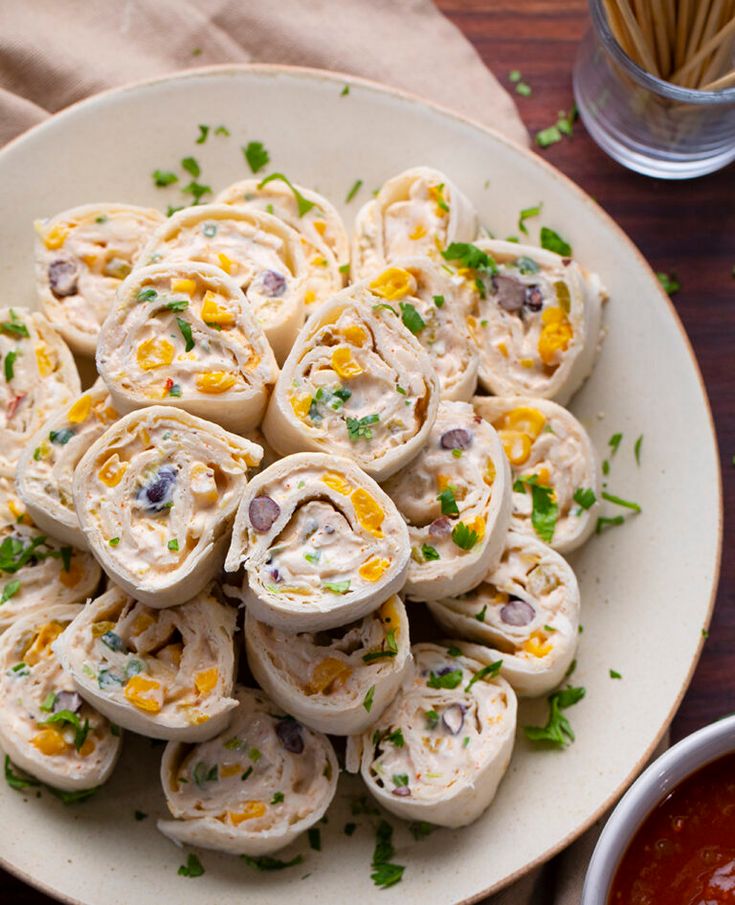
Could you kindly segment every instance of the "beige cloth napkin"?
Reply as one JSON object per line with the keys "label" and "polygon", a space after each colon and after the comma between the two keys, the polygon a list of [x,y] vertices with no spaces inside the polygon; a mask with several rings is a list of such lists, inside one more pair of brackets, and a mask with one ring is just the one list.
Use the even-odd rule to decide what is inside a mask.
{"label": "beige cloth napkin", "polygon": [[[441,15],[429,0],[32,0],[0,1],[0,145],[66,106],[89,95],[111,87],[183,69],[218,63],[279,62],[348,72],[387,83],[438,102],[498,130],[516,142],[527,145],[529,138],[513,102],[458,30]],[[578,905],[585,870],[600,829],[598,825],[559,857],[501,893],[486,900],[485,905]]]}

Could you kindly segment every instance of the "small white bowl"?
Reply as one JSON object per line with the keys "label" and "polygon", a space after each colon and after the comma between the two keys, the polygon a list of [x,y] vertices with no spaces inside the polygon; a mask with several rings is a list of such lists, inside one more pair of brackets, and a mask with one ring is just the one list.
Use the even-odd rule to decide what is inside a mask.
{"label": "small white bowl", "polygon": [[656,806],[685,779],[709,763],[735,751],[735,714],[707,726],[685,738],[669,749],[646,769],[625,794],[612,813],[601,834],[594,851],[586,875],[582,897],[582,905],[606,905],[615,873],[630,842],[646,818]]}

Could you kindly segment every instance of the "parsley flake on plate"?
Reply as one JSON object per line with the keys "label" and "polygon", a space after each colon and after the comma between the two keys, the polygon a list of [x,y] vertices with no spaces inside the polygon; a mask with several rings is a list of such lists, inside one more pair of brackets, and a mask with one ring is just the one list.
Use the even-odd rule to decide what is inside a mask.
{"label": "parsley flake on plate", "polygon": [[524,726],[524,731],[528,739],[534,742],[546,744],[553,747],[563,748],[576,739],[570,723],[562,712],[582,700],[586,693],[585,688],[569,686],[552,694],[548,698],[550,708],[547,722],[545,726]]}
{"label": "parsley flake on plate", "polygon": [[297,203],[298,215],[302,217],[316,206],[315,202],[307,200],[283,173],[273,173],[266,177],[258,184],[257,188],[261,190],[264,186],[272,181],[281,181],[286,184],[293,194]]}
{"label": "parsley flake on plate", "polygon": [[242,148],[242,152],[253,174],[257,173],[265,167],[270,161],[270,155],[261,141],[250,141],[248,145]]}
{"label": "parsley flake on plate", "polygon": [[553,230],[543,225],[540,232],[541,247],[565,257],[572,256],[572,246],[557,233]]}

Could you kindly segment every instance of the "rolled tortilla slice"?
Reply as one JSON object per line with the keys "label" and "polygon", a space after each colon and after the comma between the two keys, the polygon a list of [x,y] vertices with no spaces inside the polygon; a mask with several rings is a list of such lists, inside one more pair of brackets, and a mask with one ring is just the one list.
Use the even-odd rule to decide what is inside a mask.
{"label": "rolled tortilla slice", "polygon": [[42,311],[76,353],[92,356],[95,352],[99,329],[112,306],[119,284],[129,274],[141,251],[153,232],[165,219],[158,210],[121,204],[88,204],[64,211],[35,225],[37,233],[35,256],[36,282]]}
{"label": "rolled tortilla slice", "polygon": [[510,522],[512,501],[510,470],[500,441],[494,429],[474,412],[470,404],[462,402],[442,402],[425,447],[418,457],[383,486],[408,524],[411,547],[411,561],[404,591],[412,599],[428,600],[464,592],[472,588],[499,562]]}
{"label": "rolled tortilla slice", "polygon": [[339,769],[330,740],[286,715],[258,690],[239,687],[234,691],[240,706],[233,712],[229,726],[214,739],[197,745],[173,742],[166,745],[161,764],[161,782],[173,820],[158,820],[158,829],[175,842],[255,857],[279,851],[323,817],[335,794]]}
{"label": "rolled tortilla slice", "polygon": [[461,596],[448,597],[428,603],[431,613],[444,631],[453,638],[465,639],[457,644],[465,654],[485,664],[502,659],[502,675],[520,696],[535,696],[547,693],[562,681],[573,659],[577,647],[580,604],[580,595],[576,578],[570,566],[558,553],[536,539],[510,532],[501,562],[475,589]]}
{"label": "rolled tortilla slice", "polygon": [[439,392],[432,362],[415,337],[402,324],[391,301],[406,290],[401,271],[391,268],[370,284],[350,286],[315,311],[303,329],[282,370],[267,409],[262,429],[272,446],[283,455],[310,450],[351,457],[370,476],[381,482],[412,460],[424,444],[436,414]]}
{"label": "rolled tortilla slice", "polygon": [[411,659],[408,618],[401,598],[395,595],[362,620],[328,632],[289,634],[260,622],[248,611],[246,618],[245,635],[249,666],[257,682],[274,701],[310,728],[335,735],[350,735],[363,732],[379,717],[395,696]]}
{"label": "rolled tortilla slice", "polygon": [[231,276],[244,293],[280,364],[286,357],[303,322],[308,270],[298,234],[282,221],[267,213],[220,204],[196,206],[177,212],[155,233],[141,255],[140,266],[173,260],[208,263],[219,267]]}
{"label": "rolled tortilla slice", "polygon": [[82,390],[76,366],[68,347],[42,314],[19,308],[0,308],[0,475],[14,478],[17,462],[27,442],[55,410],[66,405]]}
{"label": "rolled tortilla slice", "polygon": [[299,234],[308,269],[308,287],[304,299],[307,309],[324,301],[344,285],[344,274],[349,268],[349,239],[340,215],[332,203],[315,191],[289,182],[275,173],[275,177],[264,183],[256,178],[239,181],[225,188],[216,198],[216,203],[234,205],[266,212],[284,221]]}
{"label": "rolled tortilla slice", "polygon": [[122,740],[120,731],[76,693],[70,676],[65,673],[52,648],[53,642],[82,609],[81,605],[53,605],[43,612],[26,614],[0,637],[0,744],[13,763],[39,780],[57,789],[72,791],[93,789],[105,782],[113,770],[119,754]]}
{"label": "rolled tortilla slice", "polygon": [[489,257],[489,270],[469,272],[465,279],[470,305],[467,323],[478,347],[480,359],[479,375],[481,384],[489,392],[499,396],[522,395],[554,399],[564,405],[591,373],[600,346],[602,302],[606,295],[597,276],[585,273],[573,260],[542,249],[498,240],[480,239],[475,245]]}
{"label": "rolled tortilla slice", "polygon": [[441,400],[469,401],[477,388],[478,351],[466,325],[464,293],[460,292],[440,266],[425,256],[397,259],[391,269],[401,273],[406,292],[401,298],[395,296],[391,304],[402,317],[403,323],[409,327],[429,356],[438,379]]}
{"label": "rolled tortilla slice", "polygon": [[148,737],[193,742],[213,737],[225,727],[237,702],[232,697],[235,663],[233,640],[237,610],[219,601],[212,586],[180,606],[159,610],[148,608],[113,585],[110,590],[87,605],[57,640],[54,648],[65,670],[71,675],[76,689],[82,697],[117,724]]}
{"label": "rolled tortilla slice", "polygon": [[114,403],[123,413],[153,404],[173,405],[240,433],[260,424],[270,391],[277,378],[278,370],[273,353],[240,288],[218,266],[175,261],[135,270],[120,288],[117,301],[100,332],[96,361],[99,372],[110,392]]}
{"label": "rolled tortilla slice", "polygon": [[464,826],[478,818],[491,802],[510,761],[515,737],[517,702],[511,686],[496,674],[497,666],[485,667],[478,661],[434,644],[418,644],[413,647],[414,660],[394,701],[369,731],[348,740],[347,769],[353,772],[359,771],[370,792],[384,808],[404,819],[424,821],[446,827]]}
{"label": "rolled tortilla slice", "polygon": [[61,542],[35,527],[10,479],[0,477],[0,633],[4,631],[20,617],[46,611],[55,604],[66,605],[83,601],[94,593],[100,581],[101,571],[92,555]]}
{"label": "rolled tortilla slice", "polygon": [[52,415],[28,442],[19,460],[17,471],[17,490],[31,519],[39,528],[66,543],[84,550],[87,545],[75,511],[72,492],[74,471],[80,459],[91,445],[119,416],[102,381],[98,380],[92,388]]}
{"label": "rolled tortilla slice", "polygon": [[601,478],[596,453],[586,430],[574,416],[560,405],[549,400],[527,397],[474,397],[473,404],[476,412],[496,428],[510,463],[513,480],[513,513],[511,529],[532,537],[537,537],[561,553],[568,553],[582,545],[594,530],[599,508]]}
{"label": "rolled tortilla slice", "polygon": [[248,576],[242,590],[249,612],[259,620],[290,633],[323,630],[353,622],[371,613],[404,585],[410,554],[407,529],[392,500],[349,459],[306,452],[282,459],[253,478],[242,497],[225,566],[232,573],[244,564]]}
{"label": "rolled tortilla slice", "polygon": [[173,407],[154,406],[128,414],[110,427],[86,452],[75,471],[73,494],[79,522],[91,550],[114,581],[138,601],[156,608],[178,605],[198,594],[215,575],[223,563],[231,526],[246,480],[247,467],[257,465],[263,453],[260,447],[217,426]]}
{"label": "rolled tortilla slice", "polygon": [[375,198],[365,204],[358,213],[355,221],[351,268],[353,279],[360,279],[400,257],[423,254],[440,260],[440,251],[453,242],[471,242],[477,234],[477,216],[474,206],[458,187],[441,172],[430,167],[420,166],[406,170],[385,182]]}

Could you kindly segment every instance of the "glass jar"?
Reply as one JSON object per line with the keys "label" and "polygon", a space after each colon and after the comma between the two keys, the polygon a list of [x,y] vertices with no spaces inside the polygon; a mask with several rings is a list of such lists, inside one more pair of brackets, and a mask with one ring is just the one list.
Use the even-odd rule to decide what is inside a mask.
{"label": "glass jar", "polygon": [[616,41],[609,26],[601,0],[590,0],[592,23],[579,48],[573,75],[574,94],[581,119],[590,135],[605,152],[628,168],[650,176],[669,179],[685,179],[703,175],[719,169],[735,159],[735,87],[717,91],[704,91],[680,87],[650,74],[631,60]]}

